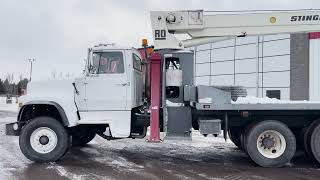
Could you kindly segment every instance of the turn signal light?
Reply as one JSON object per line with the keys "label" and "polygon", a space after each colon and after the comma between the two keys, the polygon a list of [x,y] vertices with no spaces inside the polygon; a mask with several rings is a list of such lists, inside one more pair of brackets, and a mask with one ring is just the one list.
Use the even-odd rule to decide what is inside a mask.
{"label": "turn signal light", "polygon": [[151,48],[147,48],[147,52],[149,56],[150,55],[154,53],[154,48],[150,47]]}
{"label": "turn signal light", "polygon": [[143,48],[144,46],[148,46],[148,40],[146,39],[142,39],[142,44]]}

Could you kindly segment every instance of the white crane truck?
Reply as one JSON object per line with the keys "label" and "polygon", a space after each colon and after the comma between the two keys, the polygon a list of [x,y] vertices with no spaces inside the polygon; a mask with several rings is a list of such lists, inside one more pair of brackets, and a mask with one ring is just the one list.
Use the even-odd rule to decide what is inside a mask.
{"label": "white crane truck", "polygon": [[[83,77],[68,81],[32,82],[28,85],[27,94],[20,98],[21,106],[16,122],[5,125],[7,135],[17,135],[22,153],[32,161],[41,162],[56,161],[62,158],[71,146],[84,145],[92,140],[96,134],[109,140],[113,140],[121,138],[144,138],[151,121],[151,140],[157,140],[157,134],[160,130],[167,130],[169,134],[189,136],[191,128],[198,130],[204,135],[212,134],[217,135],[223,130],[225,138],[228,133],[233,142],[247,153],[254,162],[263,167],[280,167],[289,162],[295,154],[297,146],[304,148],[309,156],[320,163],[320,103],[298,102],[290,102],[251,104],[234,103],[234,92],[228,87],[194,86],[193,81],[193,68],[184,56],[190,52],[180,50],[198,45],[239,37],[273,34],[309,32],[320,31],[320,10],[312,10],[248,12],[236,12],[220,13],[197,10],[195,11],[159,11],[151,12],[151,20],[153,33],[155,53],[148,57],[150,63],[143,63],[140,51],[133,48],[119,47],[108,45],[100,45],[89,49],[85,73]],[[189,34],[189,40],[179,40],[175,34]],[[156,66],[151,65],[155,62]]]}

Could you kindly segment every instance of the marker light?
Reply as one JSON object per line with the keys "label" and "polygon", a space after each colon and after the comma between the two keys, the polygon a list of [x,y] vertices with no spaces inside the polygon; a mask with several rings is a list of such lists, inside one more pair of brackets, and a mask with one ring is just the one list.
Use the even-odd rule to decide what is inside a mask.
{"label": "marker light", "polygon": [[270,21],[272,24],[276,23],[277,20],[276,17],[272,17],[271,16]]}
{"label": "marker light", "polygon": [[148,46],[148,40],[146,39],[142,39],[142,46]]}
{"label": "marker light", "polygon": [[147,51],[148,55],[150,55],[154,53],[154,48],[150,47],[146,49],[148,50]]}
{"label": "marker light", "polygon": [[17,123],[16,123],[14,125],[13,123],[13,128],[16,132],[17,131],[19,127]]}

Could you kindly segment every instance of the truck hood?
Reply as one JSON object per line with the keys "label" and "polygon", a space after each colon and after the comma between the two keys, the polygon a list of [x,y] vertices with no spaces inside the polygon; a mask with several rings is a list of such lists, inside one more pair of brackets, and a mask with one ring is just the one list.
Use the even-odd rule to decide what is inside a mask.
{"label": "truck hood", "polygon": [[53,105],[61,108],[64,112],[68,120],[69,127],[77,125],[78,119],[77,113],[77,108],[75,103],[74,94],[74,88],[72,84],[75,80],[50,80],[46,81],[33,82],[29,83],[27,89],[27,95],[19,97],[19,104],[21,107],[25,105],[32,104],[44,104]]}
{"label": "truck hood", "polygon": [[74,97],[74,89],[72,84],[75,80],[49,80],[47,81],[29,82],[27,89],[27,94],[23,96],[20,97],[20,102],[24,104],[28,102],[29,101],[52,101],[57,99],[62,100],[66,100]]}

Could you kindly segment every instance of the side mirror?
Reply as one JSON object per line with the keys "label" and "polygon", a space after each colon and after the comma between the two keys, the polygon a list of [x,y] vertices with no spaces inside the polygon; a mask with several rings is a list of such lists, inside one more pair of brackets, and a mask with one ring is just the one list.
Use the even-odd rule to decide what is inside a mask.
{"label": "side mirror", "polygon": [[[86,69],[87,69],[86,76],[97,75],[97,68],[96,67],[91,65],[92,64],[89,64]],[[93,73],[94,72],[96,73]]]}

